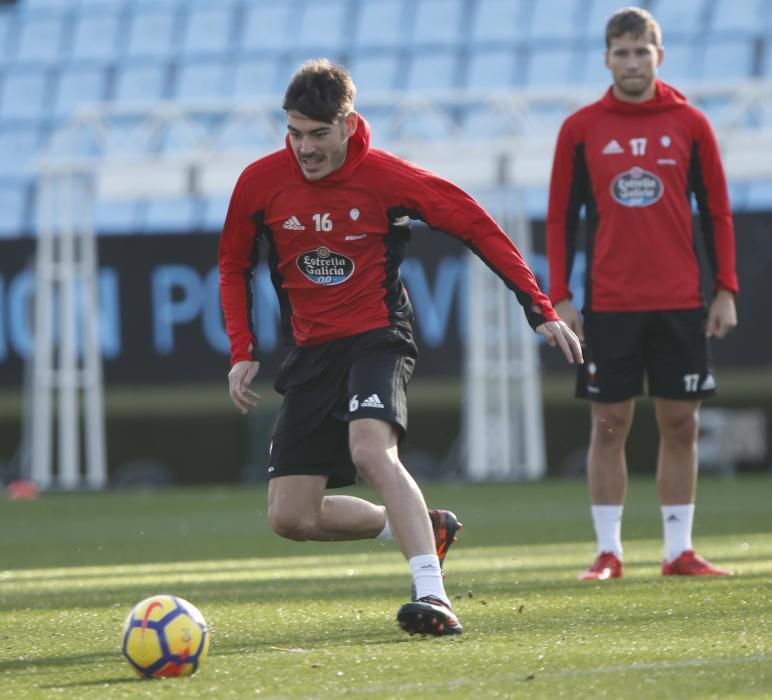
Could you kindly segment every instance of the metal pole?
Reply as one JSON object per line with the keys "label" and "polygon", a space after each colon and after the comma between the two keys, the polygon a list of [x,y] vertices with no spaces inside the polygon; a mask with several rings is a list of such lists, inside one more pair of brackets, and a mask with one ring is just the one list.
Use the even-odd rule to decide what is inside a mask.
{"label": "metal pole", "polygon": [[501,478],[517,476],[517,461],[512,449],[511,431],[513,426],[510,408],[511,403],[512,379],[510,371],[510,351],[509,334],[510,322],[508,310],[511,302],[509,290],[492,273],[488,275],[489,302],[495,302],[495,324],[488,332],[495,332],[497,340],[495,351],[496,355],[496,362],[491,364],[491,368],[494,372],[495,396],[498,401],[498,409],[496,419],[497,464],[491,464],[492,473]]}
{"label": "metal pole", "polygon": [[[521,399],[523,410],[524,470],[524,477],[530,479],[544,478],[546,471],[546,463],[543,412],[543,398],[541,384],[540,361],[537,343],[526,321],[522,316],[517,320],[521,324],[518,336],[521,365],[521,381],[523,393]],[[515,197],[516,207],[514,221],[515,242],[527,261],[532,258],[532,249],[529,223],[524,213],[525,209],[522,190],[518,189]]]}
{"label": "metal pole", "polygon": [[30,479],[43,489],[48,488],[52,484],[53,476],[52,442],[52,403],[53,355],[52,310],[54,278],[52,218],[56,202],[55,182],[51,176],[42,176],[40,183],[40,205],[39,210],[40,226],[36,248],[35,297],[35,313],[34,324],[35,330],[32,381],[31,462]]}
{"label": "metal pole", "polygon": [[89,487],[95,489],[105,488],[107,481],[104,406],[103,399],[103,384],[98,293],[98,264],[96,252],[96,241],[92,215],[94,203],[93,176],[82,175],[80,179],[80,192],[82,196],[79,208],[82,217],[80,230],[81,252],[81,266],[83,283],[84,323],[85,338],[84,347],[84,369],[83,376],[85,396],[86,424],[86,479]]}
{"label": "metal pole", "polygon": [[78,369],[76,339],[77,325],[75,290],[76,272],[74,224],[73,220],[75,188],[75,175],[70,175],[62,178],[61,226],[59,231],[60,257],[58,266],[60,289],[61,308],[60,313],[59,374],[59,483],[62,488],[71,489],[79,486],[80,476],[79,454],[80,450],[79,411],[77,390],[78,380]]}
{"label": "metal pole", "polygon": [[484,293],[481,277],[485,273],[484,264],[469,252],[467,259],[469,274],[469,306],[470,312],[466,362],[465,385],[467,397],[465,418],[466,436],[466,473],[469,478],[475,480],[484,480],[488,475],[488,435],[485,348],[485,340]]}

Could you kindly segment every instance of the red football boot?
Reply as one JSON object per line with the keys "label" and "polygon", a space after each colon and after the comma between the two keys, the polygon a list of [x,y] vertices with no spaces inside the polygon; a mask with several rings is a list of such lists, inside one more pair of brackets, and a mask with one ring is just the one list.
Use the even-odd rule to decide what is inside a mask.
{"label": "red football boot", "polygon": [[622,562],[616,555],[611,552],[601,552],[597,557],[590,568],[579,575],[579,580],[604,580],[622,577],[623,573],[623,567]]}
{"label": "red football boot", "polygon": [[669,562],[663,560],[662,569],[662,575],[671,576],[675,575],[690,576],[728,576],[732,575],[732,571],[715,566],[695,553],[693,550],[686,550],[680,554],[677,558]]}

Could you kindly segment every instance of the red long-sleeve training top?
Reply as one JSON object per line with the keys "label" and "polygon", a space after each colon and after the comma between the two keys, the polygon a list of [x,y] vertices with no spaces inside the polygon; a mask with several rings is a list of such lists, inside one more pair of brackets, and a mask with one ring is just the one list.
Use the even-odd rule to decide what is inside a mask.
{"label": "red long-sleeve training top", "polygon": [[568,282],[575,254],[580,209],[585,206],[587,221],[585,311],[633,311],[699,308],[702,304],[699,268],[692,223],[691,194],[695,196],[700,214],[702,233],[716,288],[737,293],[734,234],[725,178],[715,138],[705,115],[687,103],[684,96],[667,84],[657,80],[655,97],[638,105],[617,100],[610,88],[603,98],[571,115],[561,127],[554,157],[547,223],[547,243],[550,278],[550,298],[554,303],[572,297]]}
{"label": "red long-sleeve training top", "polygon": [[231,346],[231,363],[256,357],[257,342],[253,331],[251,282],[261,237],[268,241],[268,266],[279,298],[285,341],[299,346],[313,345],[391,325],[398,320],[412,321],[412,309],[398,272],[410,234],[409,219],[420,219],[432,227],[459,238],[489,266],[516,295],[532,328],[558,317],[513,242],[473,198],[448,181],[384,151],[370,148],[369,126],[360,115],[357,131],[349,140],[346,162],[337,170],[319,181],[306,180],[289,145],[252,163],[241,173],[233,192],[220,241],[219,256],[221,301]]}

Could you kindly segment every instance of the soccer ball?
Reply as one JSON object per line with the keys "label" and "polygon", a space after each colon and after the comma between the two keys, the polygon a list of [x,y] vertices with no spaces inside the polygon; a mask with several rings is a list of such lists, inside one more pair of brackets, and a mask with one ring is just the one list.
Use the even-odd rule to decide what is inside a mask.
{"label": "soccer ball", "polygon": [[156,595],[142,601],[135,606],[126,619],[123,630],[122,652],[137,673],[144,678],[187,676],[195,673],[208,654],[210,635],[205,619],[199,610],[184,599],[170,595]]}

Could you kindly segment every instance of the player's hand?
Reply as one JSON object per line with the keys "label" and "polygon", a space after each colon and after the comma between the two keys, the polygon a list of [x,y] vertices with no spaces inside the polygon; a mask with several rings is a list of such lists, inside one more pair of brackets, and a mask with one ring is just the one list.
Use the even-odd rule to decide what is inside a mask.
{"label": "player's hand", "polygon": [[261,397],[252,390],[250,386],[259,369],[260,363],[256,361],[243,360],[234,364],[228,375],[230,397],[235,406],[242,414],[246,414],[250,408],[255,408]]}
{"label": "player's hand", "polygon": [[719,290],[709,308],[706,330],[707,337],[713,337],[722,338],[737,325],[737,316],[734,295],[727,290]]}
{"label": "player's hand", "polygon": [[572,364],[576,363],[583,364],[583,355],[580,340],[576,335],[563,320],[545,322],[538,326],[535,331],[545,337],[548,344],[553,347],[559,346],[568,362]]}
{"label": "player's hand", "polygon": [[555,303],[554,308],[558,315],[569,327],[576,335],[581,343],[584,343],[584,339],[583,325],[580,313],[570,299],[565,299]]}

